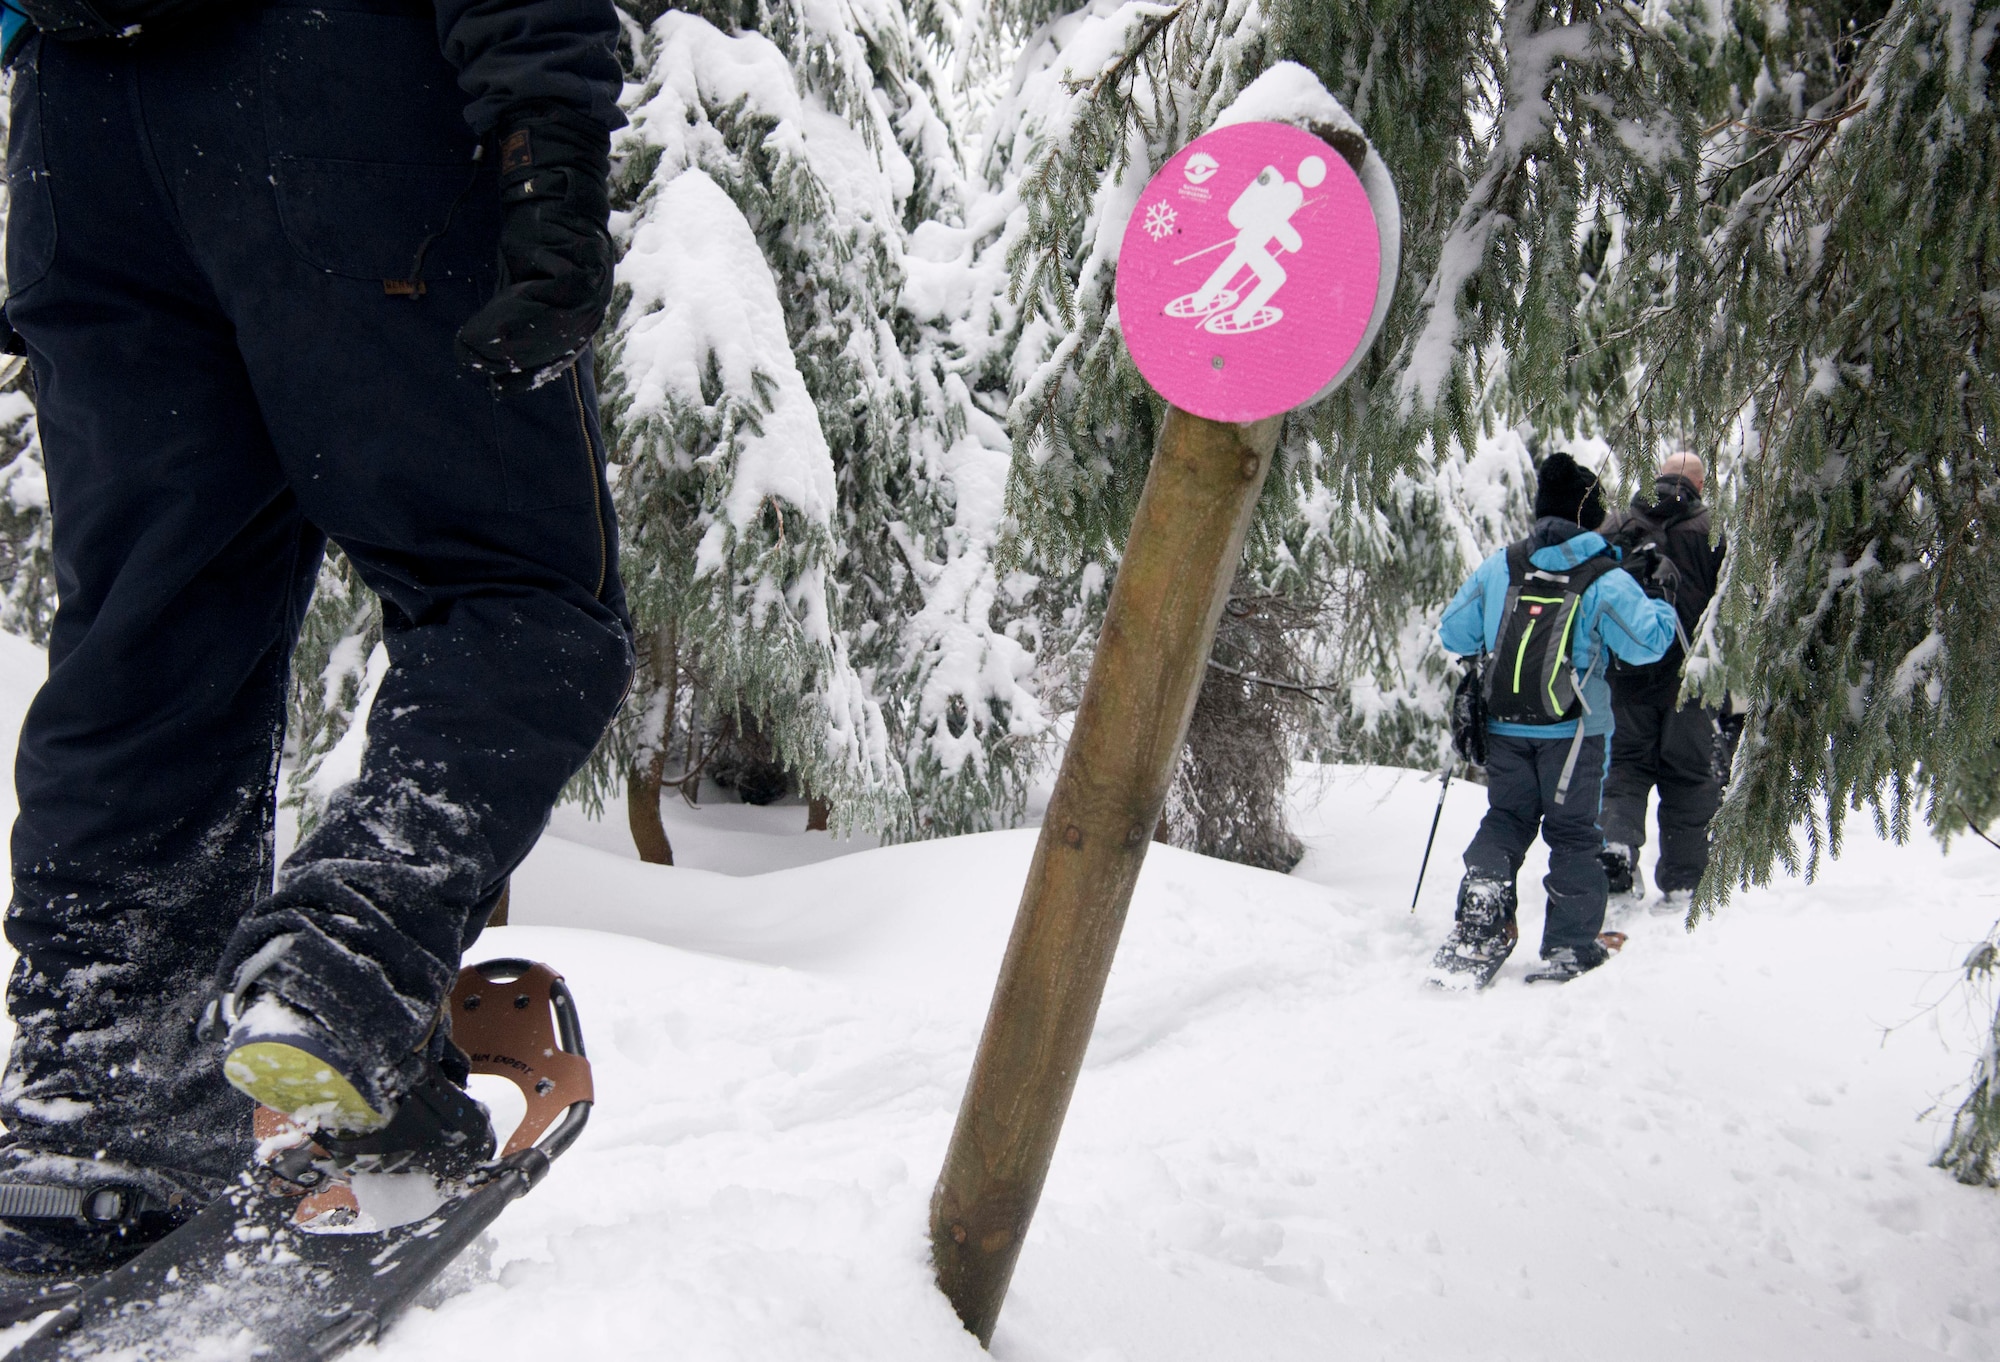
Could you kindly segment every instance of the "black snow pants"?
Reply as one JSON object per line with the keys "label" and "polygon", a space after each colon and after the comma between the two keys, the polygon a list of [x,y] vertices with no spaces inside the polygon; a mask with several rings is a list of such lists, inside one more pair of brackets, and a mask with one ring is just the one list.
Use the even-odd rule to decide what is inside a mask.
{"label": "black snow pants", "polygon": [[[59,597],[46,680],[20,736],[8,939],[20,953],[8,993],[17,1029],[0,1108],[18,1147],[120,1161],[210,1179],[236,1171],[249,1145],[248,1104],[222,1083],[216,1045],[195,1035],[211,982],[253,959],[284,998],[317,1014],[358,1058],[394,1072],[425,1044],[462,953],[622,698],[632,661],[589,369],[504,400],[454,362],[453,333],[494,288],[498,214],[490,167],[473,176],[473,141],[427,5],[386,0],[320,0],[240,9],[201,27],[126,44],[63,45],[34,39],[15,67],[8,155],[7,317],[28,345],[49,485]],[[373,706],[361,770],[273,879],[273,817],[290,657],[329,537],[381,598],[389,666]]]}
{"label": "black snow pants", "polygon": [[1656,784],[1659,791],[1660,853],[1654,882],[1661,892],[1695,889],[1708,866],[1708,826],[1719,806],[1722,782],[1718,770],[1723,749],[1715,712],[1696,705],[1676,707],[1676,687],[1656,694],[1613,685],[1613,704],[1616,726],[1606,782],[1602,823],[1605,843],[1632,847],[1634,865],[1646,840],[1645,822],[1648,796]]}
{"label": "black snow pants", "polygon": [[1563,946],[1580,947],[1591,943],[1602,929],[1608,895],[1608,880],[1598,854],[1603,841],[1597,824],[1607,740],[1599,735],[1583,739],[1564,803],[1555,803],[1556,791],[1571,748],[1571,738],[1528,738],[1489,733],[1486,771],[1489,808],[1465,854],[1466,880],[1490,880],[1513,886],[1527,852],[1539,831],[1549,847],[1549,871],[1544,880],[1547,904],[1541,954]]}

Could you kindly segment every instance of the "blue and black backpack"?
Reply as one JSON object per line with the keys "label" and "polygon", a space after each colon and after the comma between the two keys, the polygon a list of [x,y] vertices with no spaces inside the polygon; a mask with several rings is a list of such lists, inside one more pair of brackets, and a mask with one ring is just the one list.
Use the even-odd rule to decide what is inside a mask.
{"label": "blue and black backpack", "polygon": [[1554,725],[1575,720],[1587,711],[1574,665],[1574,636],[1582,595],[1600,578],[1619,567],[1618,559],[1608,550],[1568,569],[1556,572],[1533,565],[1531,544],[1525,540],[1507,548],[1509,586],[1494,651],[1488,662],[1484,687],[1487,715],[1494,721],[1528,725]]}

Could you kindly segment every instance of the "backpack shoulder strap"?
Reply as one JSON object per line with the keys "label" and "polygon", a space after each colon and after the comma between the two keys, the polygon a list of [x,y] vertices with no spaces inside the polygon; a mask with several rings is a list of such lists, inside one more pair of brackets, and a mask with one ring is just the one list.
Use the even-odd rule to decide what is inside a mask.
{"label": "backpack shoulder strap", "polygon": [[1635,508],[1628,508],[1623,514],[1620,522],[1614,533],[1608,537],[1609,542],[1624,547],[1635,547],[1649,539],[1661,539],[1665,533],[1665,527]]}
{"label": "backpack shoulder strap", "polygon": [[1570,589],[1580,596],[1603,577],[1620,566],[1620,561],[1609,550],[1590,557],[1570,570],[1571,582]]}

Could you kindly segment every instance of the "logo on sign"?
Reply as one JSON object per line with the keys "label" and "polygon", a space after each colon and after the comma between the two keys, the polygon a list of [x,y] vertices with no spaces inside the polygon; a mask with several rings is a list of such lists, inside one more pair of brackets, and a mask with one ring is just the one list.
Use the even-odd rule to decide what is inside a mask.
{"label": "logo on sign", "polygon": [[1198,152],[1189,159],[1182,173],[1190,184],[1200,185],[1206,183],[1221,167],[1216,158],[1205,152]]}

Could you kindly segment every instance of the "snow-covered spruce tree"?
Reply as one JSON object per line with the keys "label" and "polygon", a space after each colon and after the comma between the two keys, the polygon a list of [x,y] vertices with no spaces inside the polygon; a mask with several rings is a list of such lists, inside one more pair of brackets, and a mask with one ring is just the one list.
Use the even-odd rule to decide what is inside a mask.
{"label": "snow-covered spruce tree", "polygon": [[0,387],[0,458],[7,461],[0,468],[0,628],[39,643],[46,643],[56,606],[56,597],[46,481],[25,365]]}
{"label": "snow-covered spruce tree", "polygon": [[[0,628],[45,644],[56,606],[47,489],[32,397],[31,378],[23,362],[0,385]],[[0,240],[4,240],[7,203],[6,185],[0,180]],[[6,137],[7,114],[5,101],[0,101],[0,142]]]}
{"label": "snow-covered spruce tree", "polygon": [[836,557],[831,531],[835,492],[829,450],[786,336],[776,285],[751,229],[728,196],[702,169],[688,167],[643,200],[619,277],[628,296],[607,348],[606,407],[614,430],[627,583],[645,662],[630,714],[636,721],[627,783],[637,825],[660,792],[656,765],[665,755],[682,668],[698,676],[713,705],[768,735],[814,791],[850,817],[900,793],[889,763],[884,724],[835,627],[828,567]]}
{"label": "snow-covered spruce tree", "polygon": [[[1248,595],[1335,603],[1320,645],[1300,652],[1315,673],[1272,679],[1329,690],[1316,726],[1316,751],[1431,764],[1449,682],[1430,634],[1436,611],[1473,562],[1519,524],[1528,479],[1517,458],[1507,469],[1501,502],[1463,477],[1470,466],[1491,467],[1480,430],[1489,417],[1573,428],[1591,408],[1577,393],[1574,360],[1589,339],[1580,304],[1595,281],[1580,224],[1615,215],[1625,250],[1657,254],[1693,238],[1694,106],[1674,43],[1622,5],[1528,3],[1356,4],[1271,0],[1189,0],[1171,7],[1099,0],[1043,26],[1030,45],[988,148],[997,242],[1010,267],[1001,351],[1010,362],[1017,556],[1042,574],[1039,604],[1048,656],[1078,658],[1097,617],[1083,608],[1113,567],[1145,474],[1162,409],[1127,360],[1112,309],[1116,249],[1139,190],[1155,165],[1223,117],[1281,117],[1337,129],[1350,110],[1393,173],[1403,206],[1403,283],[1375,350],[1340,392],[1289,420],[1252,539],[1243,586]],[[1250,807],[1239,790],[1220,800],[1178,793],[1184,804]],[[1210,684],[1241,684],[1216,668]]]}
{"label": "snow-covered spruce tree", "polygon": [[[1993,69],[2000,0],[1900,0],[1893,5],[1789,11],[1793,31],[1732,34],[1738,48],[1766,43],[1753,81],[1733,87],[1708,153],[1709,239],[1646,326],[1652,379],[1640,392],[1640,422],[1689,421],[1711,447],[1741,438],[1733,550],[1689,675],[1696,689],[1747,697],[1751,712],[1717,824],[1707,898],[1838,853],[1845,815],[1870,808],[1880,830],[1902,839],[1920,815],[1940,837],[2000,813],[1995,756],[2000,730],[2000,562],[1991,545],[2000,466],[1993,439],[2000,422],[1995,343],[2000,314],[2000,134]],[[2000,1109],[1989,1052],[1939,1161],[1967,1181],[1992,1182]]]}
{"label": "snow-covered spruce tree", "polygon": [[1709,151],[1713,226],[1695,287],[1683,284],[1647,335],[1655,376],[1636,415],[1659,426],[1691,416],[1699,440],[1726,449],[1735,435],[1747,454],[1735,463],[1737,531],[1717,602],[1690,670],[1692,684],[1713,696],[1728,688],[1752,707],[1734,778],[1719,820],[1710,896],[1767,879],[1775,865],[1812,872],[1821,853],[1837,852],[1845,813],[1871,806],[1882,829],[1900,838],[1919,813],[1943,836],[2000,812],[1994,773],[2000,734],[2000,682],[1989,663],[2000,640],[2000,568],[1987,542],[1999,465],[1991,438],[2000,404],[1993,368],[2000,278],[2000,181],[1990,63],[2000,6],[1925,3],[1799,13],[1805,43],[1780,81],[1765,73]]}
{"label": "snow-covered spruce tree", "polygon": [[360,725],[389,664],[383,641],[379,601],[338,548],[329,544],[291,663],[285,756],[289,768],[283,801],[297,812],[302,833],[316,824],[335,788],[359,776],[365,731]]}
{"label": "snow-covered spruce tree", "polygon": [[623,779],[639,826],[662,781],[695,766],[703,717],[727,714],[753,725],[839,823],[906,835],[987,827],[1022,802],[1021,747],[1043,727],[1039,704],[1021,684],[1032,658],[1010,634],[989,557],[998,519],[998,453],[983,447],[967,390],[926,356],[919,324],[902,309],[904,238],[911,225],[957,211],[958,174],[952,134],[937,112],[928,53],[898,0],[823,6],[769,3],[632,14],[633,128],[620,142],[621,298],[602,348],[606,418],[616,462],[626,578],[642,640],[640,685],[590,773],[596,790]]}

